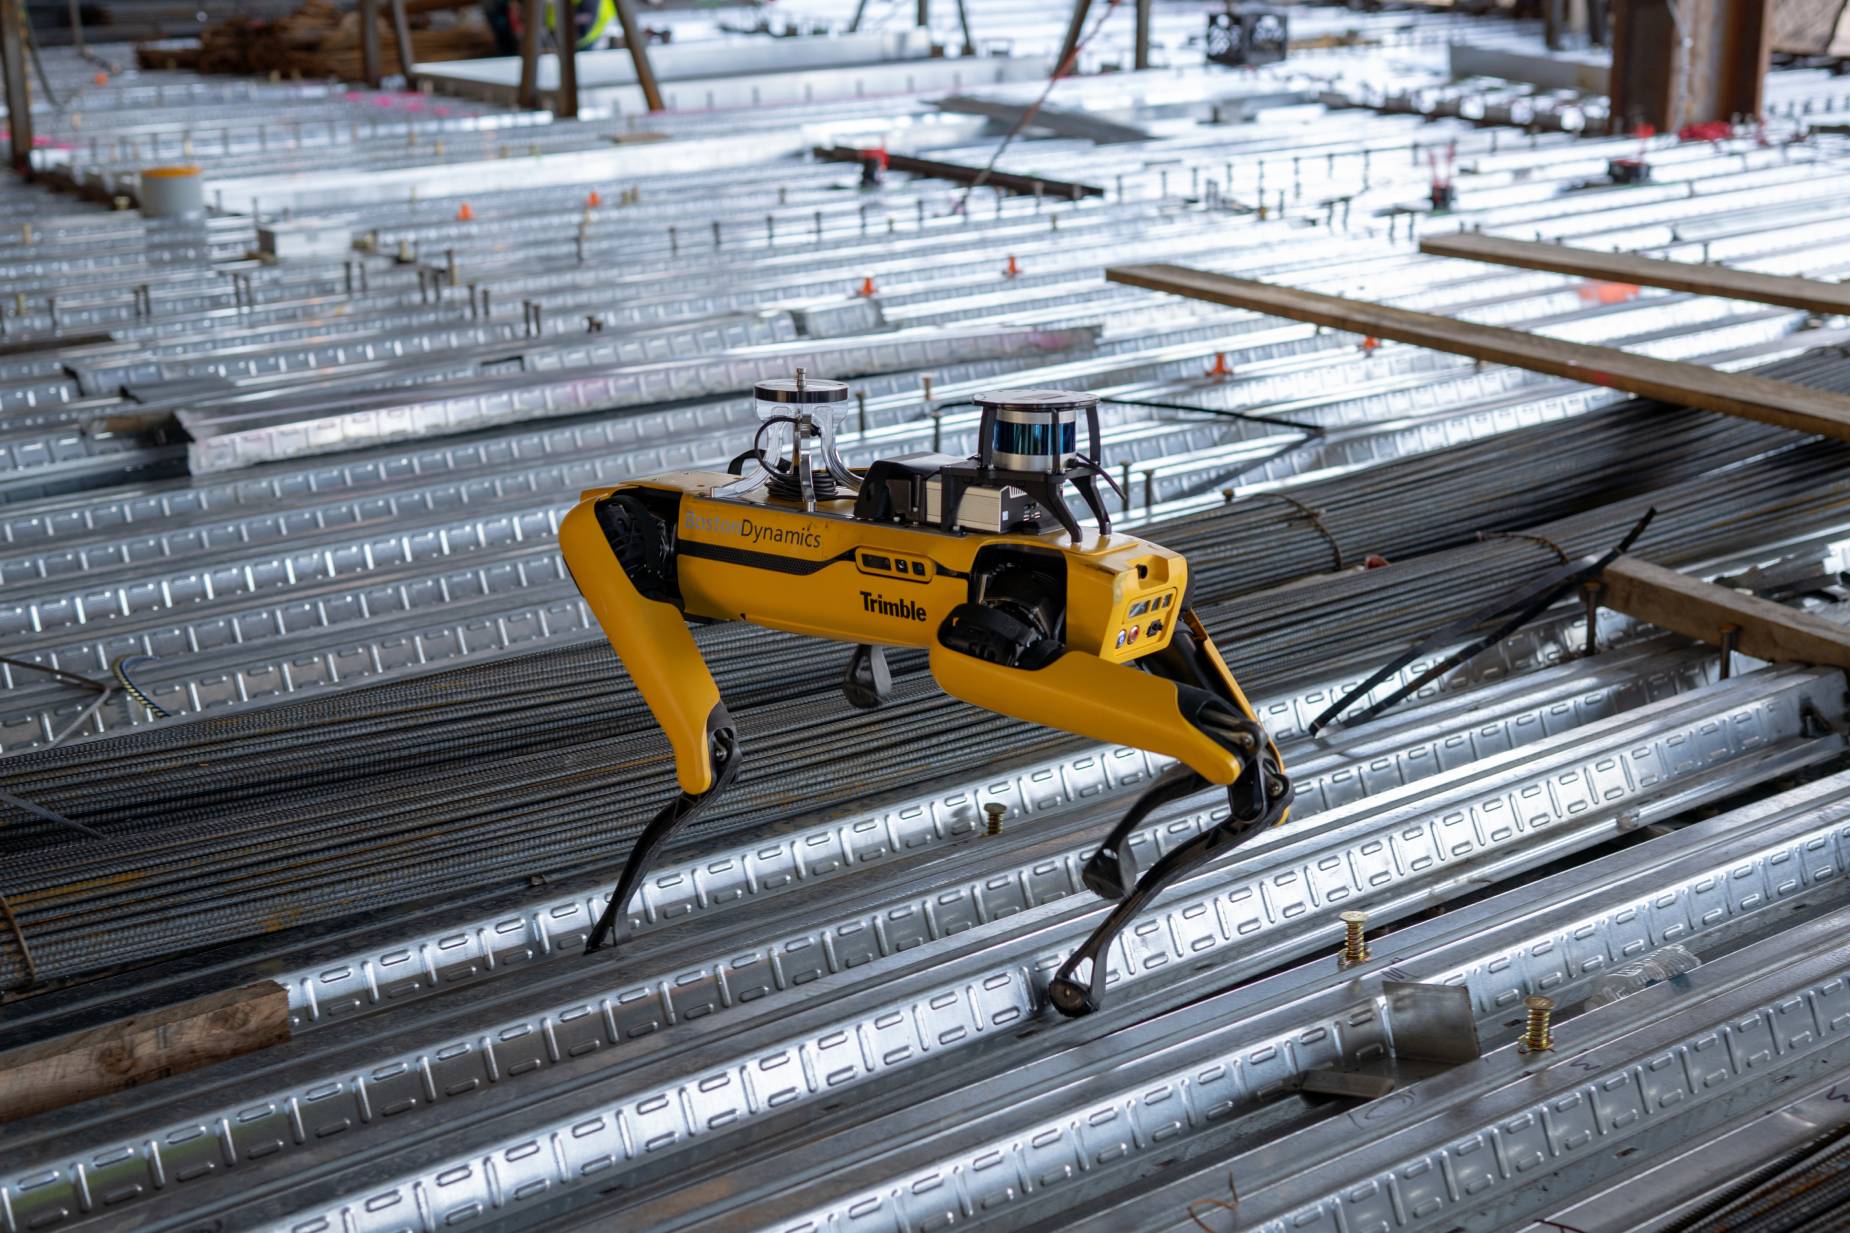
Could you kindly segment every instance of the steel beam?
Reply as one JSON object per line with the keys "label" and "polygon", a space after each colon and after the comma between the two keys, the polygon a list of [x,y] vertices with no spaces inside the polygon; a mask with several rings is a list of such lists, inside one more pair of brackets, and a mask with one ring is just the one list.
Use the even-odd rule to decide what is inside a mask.
{"label": "steel beam", "polygon": [[559,63],[559,80],[552,102],[552,109],[555,116],[562,118],[576,118],[579,111],[579,99],[577,65],[577,36],[575,16],[566,11],[560,11],[553,36]]}
{"label": "steel beam", "polygon": [[538,108],[538,66],[545,0],[521,0],[523,20],[520,54],[520,75],[516,96],[517,107],[530,110]]}
{"label": "steel beam", "polygon": [[1642,124],[1672,133],[1692,124],[1758,115],[1761,111],[1771,46],[1770,0],[1637,0],[1612,7],[1612,90],[1611,125],[1623,132]]}
{"label": "steel beam", "polygon": [[25,40],[26,32],[22,0],[0,0],[0,70],[4,75],[5,97],[7,107],[10,162],[14,171],[25,176],[31,173],[30,155],[33,139],[30,96],[27,80]]}
{"label": "steel beam", "polygon": [[378,28],[378,0],[360,0],[359,12],[361,24],[362,56],[363,75],[368,86],[376,89],[382,84],[383,76]]}

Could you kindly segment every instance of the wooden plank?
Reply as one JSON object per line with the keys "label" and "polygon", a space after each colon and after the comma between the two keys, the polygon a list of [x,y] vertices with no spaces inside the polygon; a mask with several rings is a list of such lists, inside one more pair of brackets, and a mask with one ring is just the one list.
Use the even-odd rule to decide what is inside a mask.
{"label": "wooden plank", "polygon": [[1604,571],[1602,604],[1640,620],[1719,646],[1726,626],[1737,627],[1736,648],[1743,654],[1766,661],[1824,665],[1850,670],[1850,628],[1788,606],[1699,579],[1629,556],[1620,556]]}
{"label": "wooden plank", "polygon": [[0,1123],[110,1093],[289,1040],[291,1033],[287,993],[280,984],[265,981],[0,1053]]}
{"label": "wooden plank", "polygon": [[1108,280],[1307,322],[1375,338],[1389,339],[1621,390],[1642,396],[1773,424],[1799,431],[1850,440],[1850,398],[1749,374],[1724,372],[1699,365],[1658,359],[1430,314],[1164,264],[1108,267]]}
{"label": "wooden plank", "polygon": [[1422,240],[1420,249],[1428,254],[1559,273],[1624,284],[1654,286],[1678,291],[1789,307],[1821,314],[1850,314],[1850,286],[1800,277],[1776,275],[1620,253],[1603,253],[1569,246],[1460,232]]}

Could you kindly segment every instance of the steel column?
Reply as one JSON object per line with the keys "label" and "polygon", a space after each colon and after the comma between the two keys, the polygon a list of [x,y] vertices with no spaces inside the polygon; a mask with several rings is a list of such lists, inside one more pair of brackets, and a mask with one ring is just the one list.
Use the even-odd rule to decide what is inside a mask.
{"label": "steel column", "polygon": [[538,90],[537,85],[540,38],[544,9],[543,0],[521,0],[523,7],[523,27],[521,37],[521,73],[517,91],[517,105],[524,109],[533,109],[538,107]]}
{"label": "steel column", "polygon": [[5,99],[7,104],[10,162],[13,169],[24,176],[31,173],[30,153],[33,139],[30,97],[26,74],[25,29],[22,0],[0,0],[0,70],[4,75]]}
{"label": "steel column", "polygon": [[665,105],[647,53],[647,36],[635,14],[634,0],[615,0],[614,6],[623,29],[625,42],[633,61],[638,82],[650,112],[665,111]]}
{"label": "steel column", "polygon": [[579,107],[579,98],[576,68],[577,34],[575,13],[561,4],[553,34],[559,62],[559,79],[552,105],[553,115],[563,118],[577,118]]}
{"label": "steel column", "polygon": [[1135,21],[1134,52],[1134,68],[1138,70],[1150,68],[1150,40],[1153,0],[1136,0],[1134,13]]}
{"label": "steel column", "polygon": [[1643,123],[1671,133],[1691,124],[1760,114],[1770,53],[1769,0],[1632,0],[1612,7],[1612,124],[1622,132]]}
{"label": "steel column", "polygon": [[362,29],[361,34],[363,77],[369,87],[378,88],[382,83],[383,76],[378,28],[378,0],[360,0],[359,12]]}

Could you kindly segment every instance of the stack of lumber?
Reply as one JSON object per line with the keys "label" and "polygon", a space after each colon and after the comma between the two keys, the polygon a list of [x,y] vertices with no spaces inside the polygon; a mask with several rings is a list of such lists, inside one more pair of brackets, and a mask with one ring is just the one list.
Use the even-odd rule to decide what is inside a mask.
{"label": "stack of lumber", "polygon": [[[236,17],[211,26],[202,33],[196,49],[166,43],[138,48],[143,67],[171,67],[226,74],[278,74],[288,77],[364,80],[361,16],[329,0],[307,0],[298,10],[272,20]],[[477,13],[462,14],[454,10],[475,8],[462,0],[409,0],[414,62],[465,59],[496,54],[493,35]],[[385,4],[381,4],[378,18],[380,55],[388,72],[397,68],[396,48]]]}

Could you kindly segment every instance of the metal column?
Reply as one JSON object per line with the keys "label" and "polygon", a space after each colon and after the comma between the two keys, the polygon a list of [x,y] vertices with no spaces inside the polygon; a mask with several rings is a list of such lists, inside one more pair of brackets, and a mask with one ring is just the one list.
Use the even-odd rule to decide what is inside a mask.
{"label": "metal column", "polygon": [[538,105],[538,64],[544,12],[544,0],[521,0],[523,7],[523,26],[521,36],[521,71],[517,94],[517,106],[526,109],[536,109]]}
{"label": "metal column", "polygon": [[368,86],[376,89],[382,85],[383,75],[378,27],[378,0],[360,0],[359,13],[362,27],[361,34],[363,76]]}
{"label": "metal column", "polygon": [[1770,0],[1633,0],[1612,6],[1612,123],[1623,131],[1641,123],[1672,133],[1691,123],[1728,120],[1760,113],[1770,53]]}
{"label": "metal column", "polygon": [[553,36],[558,55],[559,67],[558,87],[554,94],[552,111],[557,118],[577,118],[579,107],[579,99],[576,68],[577,35],[575,14],[561,4]]}
{"label": "metal column", "polygon": [[1153,0],[1136,0],[1135,5],[1134,68],[1138,70],[1150,68],[1150,40]]}
{"label": "metal column", "polygon": [[666,109],[648,57],[646,34],[636,16],[633,0],[615,0],[614,6],[623,29],[625,42],[631,54],[638,82],[650,112],[659,112]]}
{"label": "metal column", "polygon": [[0,0],[0,70],[4,75],[5,96],[8,112],[10,163],[14,171],[30,176],[33,135],[24,41],[26,36],[22,0]]}
{"label": "metal column", "polygon": [[390,9],[398,57],[407,89],[416,89],[417,83],[414,67],[414,53],[405,0],[390,0]]}

